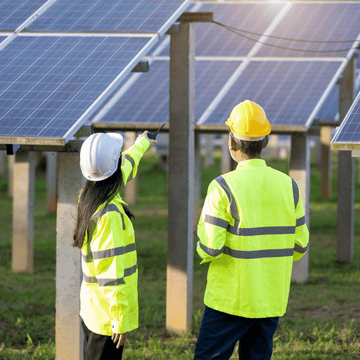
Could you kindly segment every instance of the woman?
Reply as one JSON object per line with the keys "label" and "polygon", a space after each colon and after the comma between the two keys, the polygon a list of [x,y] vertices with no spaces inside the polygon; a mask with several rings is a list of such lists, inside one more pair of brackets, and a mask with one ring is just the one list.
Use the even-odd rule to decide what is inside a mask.
{"label": "woman", "polygon": [[120,196],[120,190],[132,179],[136,176],[139,161],[151,144],[155,144],[156,140],[150,140],[146,132],[138,137],[134,145],[122,154],[123,137],[117,133],[94,134],[85,140],[80,151],[80,164],[82,172],[87,181],[79,194],[77,223],[74,235],[74,242],[72,246],[81,248],[83,278],[80,297],[80,313],[84,335],[84,360],[121,359],[123,348],[128,332],[138,328],[138,302],[137,285],[138,281],[137,258],[133,226],[131,220],[133,216]]}

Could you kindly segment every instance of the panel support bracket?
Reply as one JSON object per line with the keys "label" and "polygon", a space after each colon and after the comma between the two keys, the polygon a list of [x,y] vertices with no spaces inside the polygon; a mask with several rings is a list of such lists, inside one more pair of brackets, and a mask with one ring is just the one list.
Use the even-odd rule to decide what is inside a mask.
{"label": "panel support bracket", "polygon": [[213,20],[213,12],[185,12],[178,18],[177,22],[212,22]]}
{"label": "panel support bracket", "polygon": [[145,73],[149,72],[150,68],[150,66],[148,61],[141,61],[133,68],[132,72],[141,73]]}
{"label": "panel support bracket", "polygon": [[94,132],[94,128],[92,123],[86,123],[75,133],[74,137],[80,138],[78,137],[87,137],[93,134]]}
{"label": "panel support bracket", "polygon": [[13,155],[20,149],[20,145],[18,144],[9,144],[11,145],[6,145],[6,151],[7,155]]}

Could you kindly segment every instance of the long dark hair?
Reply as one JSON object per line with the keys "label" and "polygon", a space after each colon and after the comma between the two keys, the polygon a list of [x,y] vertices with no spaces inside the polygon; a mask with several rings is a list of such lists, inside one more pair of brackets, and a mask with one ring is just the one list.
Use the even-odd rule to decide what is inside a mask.
{"label": "long dark hair", "polygon": [[[106,179],[101,181],[90,181],[88,180],[80,191],[80,198],[78,202],[77,222],[74,234],[72,247],[77,247],[81,249],[84,241],[86,231],[88,229],[91,218],[100,205],[104,203],[109,203],[120,190],[122,185],[121,157],[120,156],[117,169],[113,175]],[[123,205],[126,215],[131,219],[135,217],[128,208]]]}

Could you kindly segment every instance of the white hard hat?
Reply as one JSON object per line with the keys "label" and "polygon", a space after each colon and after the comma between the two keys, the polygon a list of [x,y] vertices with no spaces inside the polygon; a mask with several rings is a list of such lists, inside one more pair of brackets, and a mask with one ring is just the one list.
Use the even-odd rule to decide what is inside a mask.
{"label": "white hard hat", "polygon": [[111,176],[117,169],[123,143],[123,137],[117,133],[96,133],[87,138],[82,145],[80,152],[80,165],[83,176],[88,180],[95,181],[101,181]]}

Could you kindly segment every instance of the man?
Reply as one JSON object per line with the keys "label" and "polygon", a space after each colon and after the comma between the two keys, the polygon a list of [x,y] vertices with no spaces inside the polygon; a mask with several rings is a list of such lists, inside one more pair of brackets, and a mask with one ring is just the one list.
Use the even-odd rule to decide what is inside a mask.
{"label": "man", "polygon": [[238,163],[236,170],[218,177],[210,183],[198,227],[198,238],[197,251],[204,263],[210,262],[204,301],[206,306],[195,351],[195,360],[230,359],[235,345],[239,340],[239,359],[247,360],[270,359],[272,354],[273,338],[280,317],[285,314],[289,293],[293,261],[299,260],[307,251],[309,234],[306,224],[300,191],[296,182],[287,175],[271,168],[260,157],[262,151],[268,144],[271,128],[264,111],[258,104],[247,100],[236,106],[232,111],[226,125],[230,127],[229,140],[229,147],[232,158]]}

